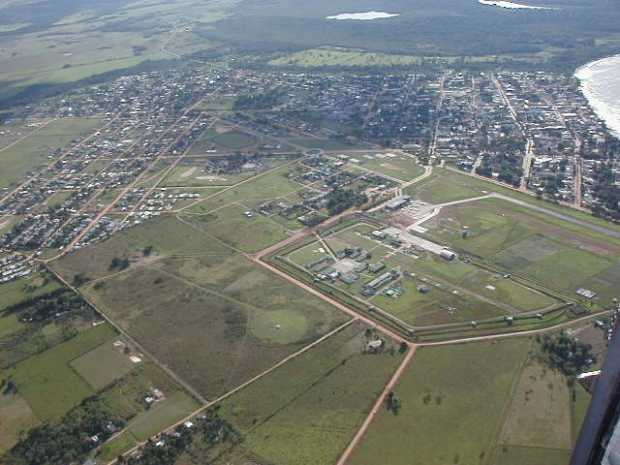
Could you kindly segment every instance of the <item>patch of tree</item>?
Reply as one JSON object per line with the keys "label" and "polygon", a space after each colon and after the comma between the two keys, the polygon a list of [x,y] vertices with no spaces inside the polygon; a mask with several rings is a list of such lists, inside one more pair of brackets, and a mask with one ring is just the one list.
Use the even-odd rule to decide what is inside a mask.
{"label": "patch of tree", "polygon": [[145,257],[147,257],[151,255],[154,249],[155,248],[151,245],[147,245],[149,246],[144,247],[142,251],[142,255]]}
{"label": "patch of tree", "polygon": [[616,183],[616,175],[613,170],[612,163],[604,163],[595,170],[593,178],[594,180],[593,189],[595,196],[600,202],[592,208],[596,211],[595,212],[604,216],[609,216],[615,219],[620,219],[620,187]]}
{"label": "patch of tree", "polygon": [[111,270],[121,271],[126,269],[130,267],[130,262],[128,258],[126,257],[122,258],[116,257],[114,257],[111,262],[109,268]]}
{"label": "patch of tree", "polygon": [[219,416],[217,407],[198,417],[189,428],[184,425],[177,426],[173,432],[161,435],[156,441],[149,440],[138,456],[127,458],[119,457],[119,464],[126,465],[174,465],[179,456],[189,451],[193,443],[200,443],[201,454],[219,445],[224,444],[234,445],[242,442],[242,436],[232,425]]}
{"label": "patch of tree", "polygon": [[78,273],[73,276],[72,283],[72,285],[77,288],[85,284],[91,279],[82,273]]}
{"label": "patch of tree", "polygon": [[19,313],[19,318],[22,322],[31,323],[44,323],[71,315],[80,314],[87,312],[92,312],[91,307],[78,295],[64,288],[61,288],[46,294],[31,298],[25,300],[6,308],[3,313],[8,314]]}
{"label": "patch of tree", "polygon": [[332,216],[340,213],[354,206],[358,206],[362,205],[368,201],[366,195],[350,189],[335,188],[327,197],[327,202],[326,206],[329,213]]}
{"label": "patch of tree", "polygon": [[544,362],[551,368],[558,371],[566,376],[571,380],[590,366],[596,361],[596,357],[592,353],[592,346],[581,342],[569,336],[564,331],[556,336],[545,335],[536,337],[536,339],[540,346]]}
{"label": "patch of tree", "polygon": [[116,415],[102,402],[95,398],[89,398],[80,405],[72,410],[58,423],[45,423],[30,430],[5,456],[6,462],[15,465],[63,465],[80,462],[85,459],[89,452],[103,442],[125,423],[123,419]]}
{"label": "patch of tree", "polygon": [[386,398],[385,405],[386,403],[386,409],[391,412],[395,415],[398,415],[402,406],[400,399],[397,397],[393,391],[390,391],[387,397]]}
{"label": "patch of tree", "polygon": [[263,93],[243,95],[241,95],[237,98],[233,106],[233,111],[248,110],[259,110],[270,109],[283,103],[284,102],[285,94],[281,91],[277,89],[273,89]]}

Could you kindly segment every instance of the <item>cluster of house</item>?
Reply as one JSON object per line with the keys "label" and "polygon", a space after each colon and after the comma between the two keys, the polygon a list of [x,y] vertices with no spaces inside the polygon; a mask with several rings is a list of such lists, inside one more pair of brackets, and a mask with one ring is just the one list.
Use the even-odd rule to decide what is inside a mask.
{"label": "cluster of house", "polygon": [[0,283],[4,283],[9,282],[15,279],[29,275],[32,271],[26,259],[21,254],[11,254],[0,259]]}

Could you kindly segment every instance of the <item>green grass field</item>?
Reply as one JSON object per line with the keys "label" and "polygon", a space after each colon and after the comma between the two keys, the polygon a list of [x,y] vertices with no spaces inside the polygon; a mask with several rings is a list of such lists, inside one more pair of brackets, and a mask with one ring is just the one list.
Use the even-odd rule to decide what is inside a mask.
{"label": "green grass field", "polygon": [[[158,223],[146,224],[120,234],[92,248],[83,250],[58,263],[58,270],[70,277],[77,272],[99,277],[111,274],[108,278],[86,285],[83,289],[99,308],[115,320],[149,351],[207,397],[213,397],[238,384],[346,320],[345,316],[317,298],[309,296],[298,288],[267,272],[206,234],[169,219],[163,221],[167,228]],[[134,265],[126,272],[115,274],[108,269],[111,256],[123,256],[133,249],[141,250],[147,242],[154,245],[156,255],[153,260]],[[89,259],[78,256],[86,253]]]}
{"label": "green grass field", "polygon": [[[399,154],[388,153],[387,155],[380,153],[376,154],[371,153],[366,155],[355,155],[355,159],[360,163],[348,163],[350,168],[358,167],[397,179],[401,181],[408,181],[419,176],[424,172],[424,168],[416,163],[416,160],[412,157]],[[372,159],[367,158],[372,156]]]}
{"label": "green grass field", "polygon": [[120,233],[92,248],[85,248],[64,257],[60,260],[53,262],[52,266],[67,279],[71,280],[75,275],[80,273],[94,280],[116,272],[109,267],[113,258],[135,257],[136,265],[144,261],[143,252],[145,247],[152,246],[153,250],[149,260],[154,260],[160,257],[178,255],[182,256],[201,255],[207,247],[213,253],[229,254],[228,250],[224,245],[220,246],[205,234],[201,234],[199,230],[183,223],[172,216],[163,216],[137,227],[131,228]]}
{"label": "green grass field", "polygon": [[[448,244],[457,250],[475,255],[510,272],[516,273],[552,289],[573,294],[578,287],[586,287],[600,293],[599,304],[607,305],[615,295],[614,277],[620,266],[620,244],[614,238],[600,235],[586,228],[563,221],[546,218],[541,214],[500,199],[486,199],[447,208],[428,224],[430,237]],[[470,232],[465,239],[461,233],[466,225]]]}
{"label": "green grass field", "polygon": [[24,328],[24,324],[19,321],[17,313],[4,316],[0,317],[0,340],[4,337],[15,333],[19,331]]}
{"label": "green grass field", "polygon": [[334,463],[367,414],[377,396],[402,358],[398,353],[391,355],[389,349],[380,354],[367,354],[361,353],[365,343],[364,327],[360,324],[353,324],[306,353],[277,369],[272,373],[239,392],[222,403],[220,414],[243,433],[244,440],[240,447],[222,457],[221,463],[242,464],[254,457],[260,457],[260,463],[308,465]]}
{"label": "green grass field", "polygon": [[21,432],[26,431],[40,423],[32,411],[30,407],[20,394],[0,394],[0,411],[2,414],[0,417],[0,456],[19,441]]}
{"label": "green grass field", "polygon": [[2,300],[0,303],[0,312],[5,309],[26,299],[34,298],[47,293],[51,292],[60,288],[61,284],[47,273],[34,273],[27,277],[25,277],[6,283],[0,285],[0,293],[2,296]]}
{"label": "green grass field", "polygon": [[307,148],[308,149],[319,149],[331,151],[344,150],[355,148],[368,148],[368,145],[365,144],[353,145],[337,139],[325,139],[310,137],[297,137],[287,139],[291,144]]}
{"label": "green grass field", "polygon": [[545,448],[511,447],[502,447],[495,460],[494,465],[566,465],[570,460],[571,452],[566,450],[558,450]]}
{"label": "green grass field", "polygon": [[67,147],[72,140],[86,136],[102,125],[102,121],[97,118],[68,118],[53,121],[47,126],[35,132],[23,140],[0,153],[0,187],[8,187],[16,185],[29,172],[50,162],[48,156],[56,150]]}
{"label": "green grass field", "polygon": [[226,150],[235,151],[245,149],[254,146],[258,143],[258,139],[253,135],[234,129],[221,127],[220,131],[212,128],[206,129],[191,147],[187,154],[194,155],[200,155],[205,153],[210,150]]}
{"label": "green grass field", "polygon": [[101,390],[116,380],[121,378],[132,370],[136,365],[118,348],[113,346],[112,341],[106,341],[105,343],[76,359],[71,362],[71,367],[96,391]]}
{"label": "green grass field", "polygon": [[375,418],[365,438],[348,462],[352,465],[367,465],[381,463],[416,465],[480,463],[482,459],[493,452],[502,422],[502,413],[506,408],[511,395],[511,390],[529,348],[529,341],[523,338],[491,343],[473,343],[462,345],[419,349],[394,391],[403,404],[397,416],[383,408]]}
{"label": "green grass field", "polygon": [[254,211],[252,219],[243,215],[247,209],[240,205],[232,205],[206,215],[194,215],[185,217],[208,235],[216,238],[233,248],[252,253],[259,251],[286,238],[288,233],[284,226]]}
{"label": "green grass field", "polygon": [[218,208],[236,203],[242,204],[249,209],[255,208],[266,201],[277,199],[289,195],[302,189],[302,185],[297,183],[290,178],[291,170],[290,166],[282,166],[262,174],[252,179],[247,182],[221,192],[199,203],[184,211],[183,213],[208,213]]}
{"label": "green grass field", "polygon": [[185,417],[200,406],[196,401],[181,391],[177,391],[162,401],[140,414],[129,423],[128,427],[134,438],[139,441],[143,441],[156,434],[169,426]]}
{"label": "green grass field", "polygon": [[[458,171],[434,167],[432,175],[408,188],[405,193],[430,203],[440,203],[476,197],[488,193],[495,192],[572,217],[576,219],[619,231],[620,227],[601,218],[596,217],[590,214],[538,199],[533,196],[498,185],[480,178],[473,177]],[[553,223],[560,221],[547,216],[546,221]],[[572,228],[576,226],[561,222],[565,228]]]}
{"label": "green grass field", "polygon": [[41,420],[58,420],[68,411],[94,392],[88,384],[77,375],[70,365],[71,361],[114,337],[115,333],[112,327],[106,324],[102,324],[95,328],[82,332],[68,341],[40,354],[31,357],[4,372],[3,377],[12,379],[15,383],[21,396],[27,401],[36,416]]}

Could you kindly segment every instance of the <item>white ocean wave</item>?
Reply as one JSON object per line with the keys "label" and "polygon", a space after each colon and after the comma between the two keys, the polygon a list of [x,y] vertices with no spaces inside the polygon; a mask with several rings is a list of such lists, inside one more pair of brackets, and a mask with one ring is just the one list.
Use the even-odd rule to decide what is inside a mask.
{"label": "white ocean wave", "polygon": [[327,16],[326,19],[345,20],[361,20],[365,21],[369,20],[390,18],[395,17],[401,15],[398,13],[389,13],[385,12],[369,11],[370,12],[347,13],[342,13],[337,15]]}
{"label": "white ocean wave", "polygon": [[575,73],[575,77],[581,81],[581,89],[595,113],[605,122],[607,126],[616,136],[620,137],[620,55],[610,57],[598,60],[581,67]]}
{"label": "white ocean wave", "polygon": [[535,6],[507,1],[501,0],[477,0],[480,4],[488,6],[493,6],[508,9],[519,9],[542,10],[555,10],[556,8],[549,7]]}

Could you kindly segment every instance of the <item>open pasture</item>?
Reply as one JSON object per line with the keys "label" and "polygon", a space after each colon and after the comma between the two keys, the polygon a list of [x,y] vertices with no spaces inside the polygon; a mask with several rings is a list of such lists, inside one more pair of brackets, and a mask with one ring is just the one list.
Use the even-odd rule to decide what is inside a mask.
{"label": "open pasture", "polygon": [[[449,244],[457,250],[478,256],[492,264],[535,281],[552,289],[572,294],[580,287],[592,288],[601,294],[601,303],[608,302],[613,295],[613,279],[616,269],[620,269],[620,242],[612,237],[605,236],[584,227],[557,220],[545,218],[542,214],[500,199],[487,199],[443,209],[438,218],[432,220],[428,235]],[[466,226],[468,231],[466,238],[462,233]]]}
{"label": "open pasture", "polygon": [[38,272],[22,278],[6,283],[0,285],[0,293],[2,296],[2,300],[0,303],[0,312],[13,305],[28,299],[34,298],[47,293],[51,292],[60,288],[61,284],[48,273],[44,272]]}
{"label": "open pasture", "polygon": [[0,394],[0,411],[2,414],[0,417],[0,455],[7,451],[19,441],[20,435],[23,431],[26,431],[40,423],[28,404],[19,393],[5,394]]}
{"label": "open pasture", "polygon": [[[203,254],[207,243],[211,253],[218,253],[227,254],[229,250],[225,246],[217,244],[210,238],[195,228],[180,221],[173,216],[163,216],[123,231],[118,234],[94,247],[85,248],[65,256],[61,259],[52,263],[53,268],[67,279],[72,280],[74,276],[80,274],[89,279],[97,279],[118,271],[110,268],[113,258],[132,258],[132,266],[141,265],[160,257],[178,255],[183,256]],[[149,246],[153,248],[149,256],[144,258],[144,249]]]}
{"label": "open pasture", "polygon": [[[299,357],[278,368],[272,373],[237,393],[222,403],[220,414],[244,434],[244,443],[224,456],[222,463],[243,464],[258,456],[267,463],[282,464],[294,463],[300,465],[335,463],[341,451],[348,443],[370,409],[374,401],[402,358],[398,351],[392,352],[389,347],[396,349],[395,343],[388,340],[386,350],[377,354],[363,353],[367,338],[364,325],[354,323]],[[359,377],[363,373],[363,382],[351,381]]]}
{"label": "open pasture", "polygon": [[212,240],[204,245],[203,254],[190,257],[172,257],[116,275],[87,286],[85,291],[101,310],[111,317],[150,352],[207,398],[213,398],[270,366],[288,354],[313,340],[346,320],[345,316],[319,299],[306,294],[298,288],[259,268],[241,255],[222,252],[217,242]]}
{"label": "open pasture", "polygon": [[368,465],[376,463],[389,463],[393,465],[425,465],[453,463],[457,464],[478,463],[493,452],[497,443],[497,432],[502,423],[502,414],[511,398],[511,389],[525,359],[529,346],[529,341],[525,339],[511,339],[491,343],[485,342],[453,346],[420,348],[394,390],[402,405],[398,416],[383,408],[375,418],[362,442],[349,461],[352,465]]}
{"label": "open pasture", "polygon": [[249,209],[255,208],[264,202],[277,199],[286,196],[303,189],[302,185],[294,181],[291,177],[292,169],[288,164],[262,173],[246,182],[242,183],[216,194],[184,211],[184,213],[208,213],[214,210],[231,204],[238,203],[242,204]]}
{"label": "open pasture", "polygon": [[259,213],[252,212],[250,217],[246,216],[247,209],[242,205],[234,204],[205,215],[196,215],[186,216],[187,220],[210,236],[214,237],[235,249],[251,253],[257,252],[272,244],[279,242],[287,237],[287,229],[282,225]]}

